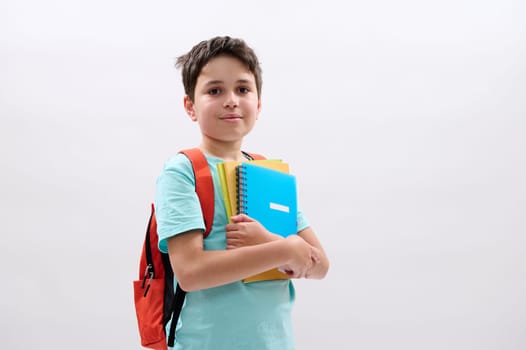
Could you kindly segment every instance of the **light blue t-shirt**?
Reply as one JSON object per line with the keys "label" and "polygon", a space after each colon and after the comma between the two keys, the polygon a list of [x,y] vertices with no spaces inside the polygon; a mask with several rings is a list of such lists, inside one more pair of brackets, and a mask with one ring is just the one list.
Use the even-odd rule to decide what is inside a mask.
{"label": "light blue t-shirt", "polygon": [[[284,350],[294,349],[294,343],[291,320],[291,311],[294,301],[294,288],[291,280],[257,282],[246,284],[240,281],[212,288],[187,293],[185,301],[176,330],[176,339],[173,349],[192,350],[233,350],[237,349]],[[190,161],[181,153],[166,162],[164,168],[157,181],[157,193],[155,202],[159,239],[159,247],[163,252],[167,252],[166,238],[191,230],[200,229],[204,231],[205,227],[198,198],[195,192],[195,181]],[[228,221],[220,190],[219,180],[216,164],[223,161],[217,158],[206,156],[213,177],[215,203],[214,220],[211,233],[204,241],[204,250],[226,250],[225,226]],[[298,215],[298,232],[309,226],[308,221],[299,210]]]}

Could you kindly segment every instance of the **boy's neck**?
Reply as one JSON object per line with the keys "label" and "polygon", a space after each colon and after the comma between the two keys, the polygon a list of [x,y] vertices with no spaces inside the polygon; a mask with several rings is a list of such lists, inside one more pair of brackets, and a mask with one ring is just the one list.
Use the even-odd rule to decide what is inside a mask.
{"label": "boy's neck", "polygon": [[229,143],[216,144],[212,144],[208,142],[203,141],[199,147],[205,154],[218,158],[222,159],[225,161],[241,161],[245,159],[241,151],[241,142]]}

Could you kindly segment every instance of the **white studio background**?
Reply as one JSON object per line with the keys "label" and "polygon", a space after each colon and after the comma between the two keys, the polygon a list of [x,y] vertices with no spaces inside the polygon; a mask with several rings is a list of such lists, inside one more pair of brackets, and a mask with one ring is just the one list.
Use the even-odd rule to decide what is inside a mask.
{"label": "white studio background", "polygon": [[297,300],[294,314],[298,349],[471,349],[526,349],[526,183],[526,3],[518,0],[397,1],[377,0],[364,2],[326,1],[251,2],[233,1],[62,1],[9,0],[0,2],[0,42],[1,252],[0,327],[2,349],[140,349],[133,306],[131,283],[138,275],[138,261],[156,178],[165,160],[179,149],[198,144],[198,128],[183,114],[180,74],[173,66],[175,58],[199,41],[221,34],[244,38],[259,54],[263,69],[263,111],[254,132],[246,139],[245,149],[288,160],[299,180],[301,204],[331,257],[331,271],[324,281],[297,281]]}

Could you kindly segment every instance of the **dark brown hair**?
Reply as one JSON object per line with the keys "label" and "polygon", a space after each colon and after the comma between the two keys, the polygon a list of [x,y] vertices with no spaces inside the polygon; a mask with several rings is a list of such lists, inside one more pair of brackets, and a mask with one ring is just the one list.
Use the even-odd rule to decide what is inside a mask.
{"label": "dark brown hair", "polygon": [[219,36],[201,42],[194,46],[188,53],[177,58],[176,67],[182,69],[182,77],[185,93],[193,101],[197,81],[202,69],[211,59],[221,55],[227,55],[239,59],[248,69],[254,75],[258,96],[261,97],[262,77],[262,73],[258,59],[254,51],[241,39],[232,38],[228,36]]}

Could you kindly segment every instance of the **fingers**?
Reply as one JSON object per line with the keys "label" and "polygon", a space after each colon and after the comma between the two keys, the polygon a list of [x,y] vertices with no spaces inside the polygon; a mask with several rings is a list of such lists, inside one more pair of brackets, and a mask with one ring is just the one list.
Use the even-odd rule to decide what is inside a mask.
{"label": "fingers", "polygon": [[231,243],[227,242],[226,250],[227,248],[227,250],[230,249],[235,249],[239,247],[237,244],[233,243]]}
{"label": "fingers", "polygon": [[305,271],[304,278],[309,278],[311,274],[311,272],[315,267],[321,260],[319,256],[314,249],[311,252],[311,259],[309,268]]}
{"label": "fingers", "polygon": [[242,247],[244,244],[242,239],[235,235],[232,235],[228,236],[227,234],[226,243],[226,248],[228,249],[232,249]]}
{"label": "fingers", "polygon": [[320,262],[321,260],[321,259],[317,251],[313,248],[311,250],[311,258],[313,262],[314,264],[315,262],[315,264]]}
{"label": "fingers", "polygon": [[226,235],[225,233],[227,239],[239,237],[241,235],[239,230],[228,230],[227,228]]}
{"label": "fingers", "polygon": [[226,248],[228,249],[232,249],[237,248],[242,246],[242,241],[240,240],[240,236],[238,231],[234,231],[230,232],[226,232]]}
{"label": "fingers", "polygon": [[308,263],[308,264],[304,266],[296,267],[295,269],[290,266],[283,266],[279,268],[280,271],[287,274],[290,278],[300,279],[301,278],[308,278],[312,269],[314,264],[312,263]]}
{"label": "fingers", "polygon": [[240,222],[236,222],[228,224],[225,227],[226,232],[234,231],[238,231],[243,229],[247,224],[245,224],[243,223],[248,221],[238,221]]}
{"label": "fingers", "polygon": [[238,225],[234,223],[235,224],[227,224],[225,227],[225,229],[227,233],[238,229]]}
{"label": "fingers", "polygon": [[303,278],[309,278],[311,275],[313,270],[317,264],[321,261],[319,257],[314,250],[311,250],[310,254],[308,254],[308,259],[305,255],[299,264],[287,265],[280,267],[280,271],[288,274],[292,278],[298,279]]}
{"label": "fingers", "polygon": [[233,223],[247,222],[251,222],[255,221],[255,220],[244,214],[237,214],[239,215],[232,216],[231,219]]}

